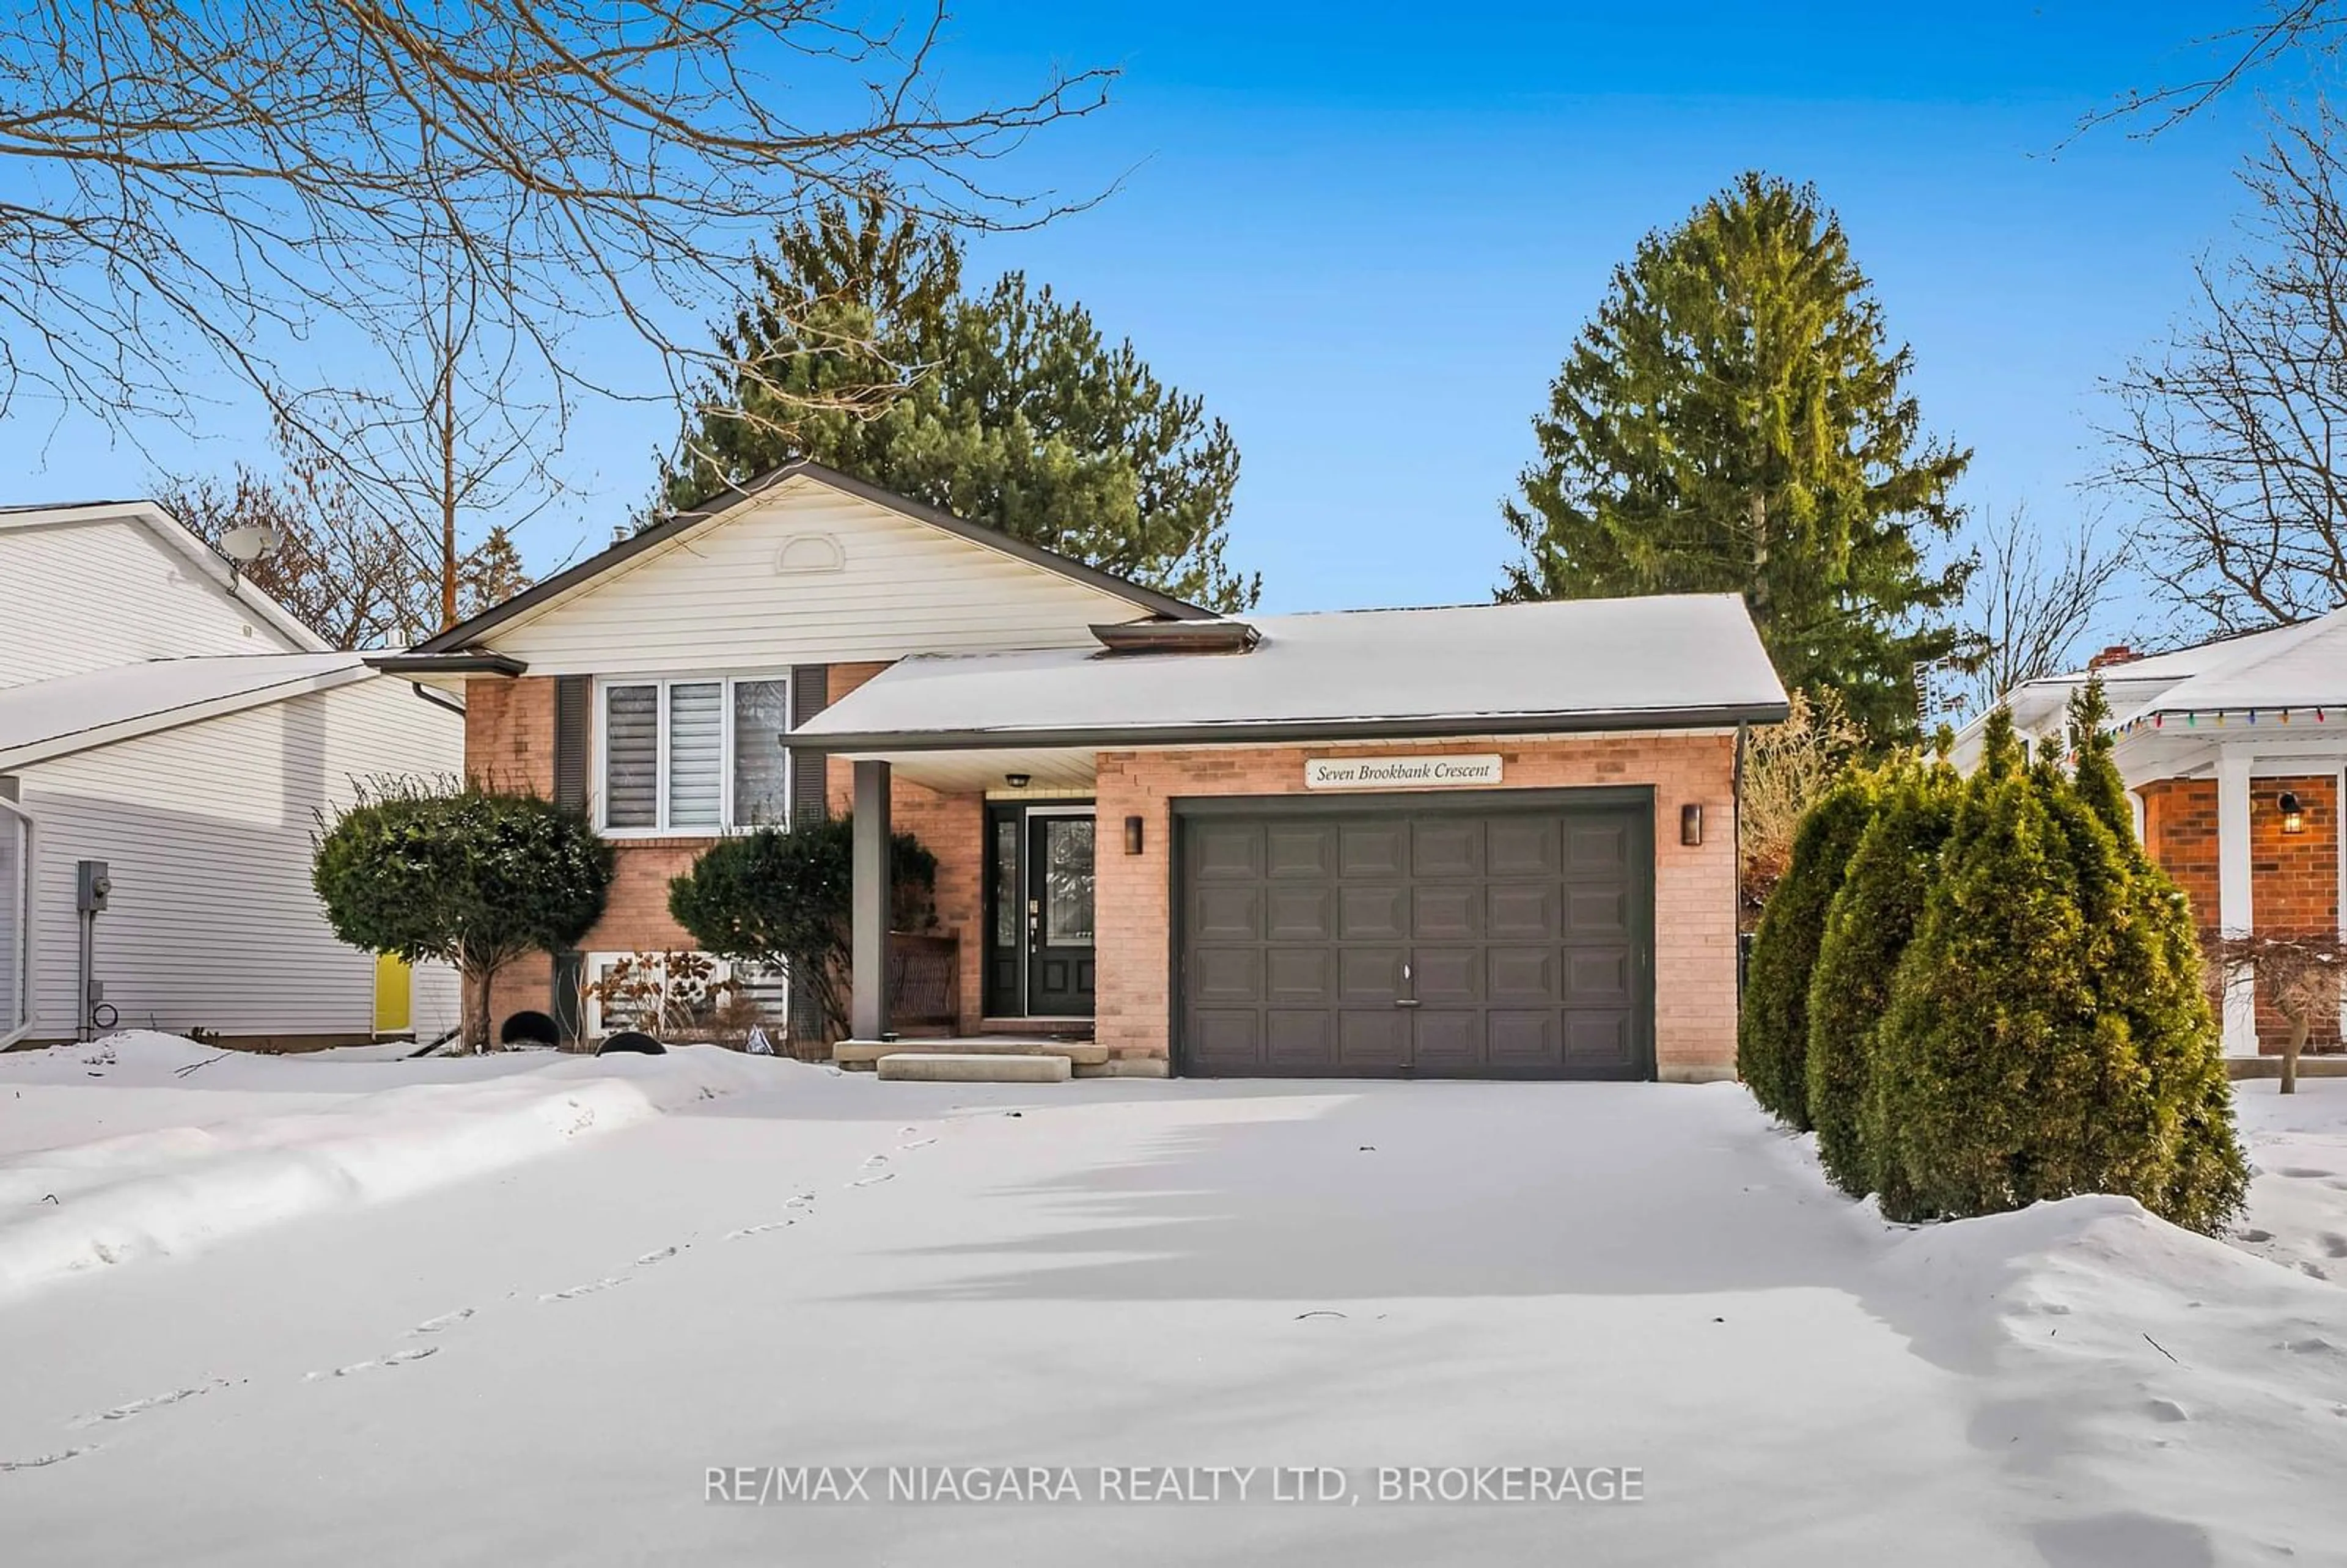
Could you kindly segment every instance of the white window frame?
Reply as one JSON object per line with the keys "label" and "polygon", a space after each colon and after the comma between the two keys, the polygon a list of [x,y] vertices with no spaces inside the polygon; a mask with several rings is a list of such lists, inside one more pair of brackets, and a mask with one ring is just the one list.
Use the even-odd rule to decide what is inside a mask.
{"label": "white window frame", "polygon": [[19,1017],[14,1020],[0,1015],[0,1049],[31,1033],[38,1020],[38,1002],[35,994],[36,958],[34,918],[38,873],[39,831],[36,817],[18,803],[0,797],[0,815],[21,825],[23,848],[22,886],[14,889],[0,885],[0,898],[8,898],[15,906],[16,937],[11,951],[0,952],[0,963],[17,967]]}
{"label": "white window frame", "polygon": [[[596,678],[591,715],[592,738],[591,761],[595,823],[598,833],[614,840],[723,836],[753,831],[758,825],[787,825],[795,787],[795,758],[785,747],[783,785],[784,821],[774,825],[742,824],[735,820],[734,783],[735,741],[735,687],[742,682],[780,682],[785,687],[785,734],[794,728],[795,684],[792,670],[787,669],[601,675]],[[720,822],[716,826],[670,825],[670,691],[675,684],[713,684],[722,685],[720,780]],[[609,823],[607,782],[608,694],[610,689],[649,685],[656,688],[656,824],[649,826],[613,826]]]}

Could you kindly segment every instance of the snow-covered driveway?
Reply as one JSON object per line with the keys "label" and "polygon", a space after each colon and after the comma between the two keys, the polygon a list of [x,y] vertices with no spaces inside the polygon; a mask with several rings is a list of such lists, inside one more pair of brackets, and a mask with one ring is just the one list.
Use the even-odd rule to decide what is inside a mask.
{"label": "snow-covered driveway", "polygon": [[[1733,1086],[1071,1084],[1047,1090],[890,1084],[774,1062],[771,1081],[401,1200],[322,1211],[206,1248],[55,1282],[0,1306],[0,1464],[6,1558],[27,1563],[646,1562],[681,1558],[792,1563],[1409,1563],[2164,1564],[2347,1559],[2337,1500],[2347,1435],[2347,1292],[2096,1198],[1922,1233],[1893,1231],[1822,1188],[1806,1160]],[[1092,1492],[1100,1466],[1258,1467],[1249,1502],[744,1505],[706,1500],[712,1467],[1070,1467]],[[1384,1466],[1636,1467],[1644,1501],[1308,1505],[1266,1502],[1268,1466],[1341,1467],[1358,1496]]]}

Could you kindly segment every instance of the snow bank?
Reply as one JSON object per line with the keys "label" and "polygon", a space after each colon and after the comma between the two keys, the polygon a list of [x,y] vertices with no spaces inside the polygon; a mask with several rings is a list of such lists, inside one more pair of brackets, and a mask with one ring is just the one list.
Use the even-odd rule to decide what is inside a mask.
{"label": "snow bank", "polygon": [[[321,1108],[174,1125],[0,1159],[0,1300],[91,1267],[198,1249],[213,1242],[322,1211],[419,1192],[530,1160],[587,1135],[630,1125],[718,1095],[775,1086],[804,1067],[705,1046],[686,1046],[660,1057],[515,1056],[399,1064],[319,1064],[293,1057],[240,1056],[230,1070],[239,1086],[276,1073],[303,1090],[342,1075],[364,1074],[368,1089]],[[220,1053],[175,1037],[138,1033],[36,1054],[15,1074],[37,1081],[72,1072],[118,1079],[127,1087],[210,1071]],[[187,1112],[199,1112],[203,1095],[189,1091]],[[497,1077],[480,1077],[483,1061],[502,1070]],[[389,1078],[403,1087],[371,1088]]]}

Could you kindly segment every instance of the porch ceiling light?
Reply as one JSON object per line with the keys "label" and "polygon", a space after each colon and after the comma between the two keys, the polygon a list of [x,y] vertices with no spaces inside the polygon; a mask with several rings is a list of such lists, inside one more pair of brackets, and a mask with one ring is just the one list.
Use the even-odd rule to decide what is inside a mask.
{"label": "porch ceiling light", "polygon": [[1025,789],[1031,781],[1031,775],[1025,773],[1006,773],[1005,781],[1008,786],[1014,789]]}
{"label": "porch ceiling light", "polygon": [[2280,793],[2278,803],[2281,819],[2281,831],[2286,834],[2299,834],[2304,832],[2305,821],[2301,801],[2294,792],[2285,790]]}

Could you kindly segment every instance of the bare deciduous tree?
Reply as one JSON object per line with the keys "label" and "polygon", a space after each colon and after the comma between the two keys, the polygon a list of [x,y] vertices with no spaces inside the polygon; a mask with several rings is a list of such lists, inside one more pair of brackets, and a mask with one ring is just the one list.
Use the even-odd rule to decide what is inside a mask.
{"label": "bare deciduous tree", "polygon": [[2157,357],[2134,363],[2109,384],[2122,411],[2105,481],[2144,511],[2145,568],[2181,602],[2226,632],[2302,619],[2347,601],[2347,184],[2333,141],[2340,124],[2325,107],[2308,126],[2277,122],[2266,147],[2242,175],[2258,205],[2245,251],[2228,266],[2200,265],[2194,314]]}
{"label": "bare deciduous tree", "polygon": [[1986,525],[1981,540],[1980,567],[1966,583],[1963,623],[1972,641],[1973,661],[1965,672],[1965,711],[1986,712],[2016,686],[2074,667],[2078,644],[2113,599],[2127,561],[2125,550],[2104,545],[2093,518],[2082,517],[2068,535],[2054,538],[2033,525],[2025,507],[2015,506]]}
{"label": "bare deciduous tree", "polygon": [[637,391],[628,374],[592,374],[566,333],[592,323],[608,368],[616,331],[647,344],[664,369],[663,402],[690,385],[705,348],[699,323],[744,304],[752,245],[816,194],[846,192],[886,172],[907,206],[953,225],[996,226],[1039,220],[1056,208],[981,184],[982,167],[1032,129],[1099,105],[1107,74],[1051,75],[1031,96],[964,108],[941,100],[932,63],[945,17],[940,5],[899,25],[846,0],[472,0],[462,5],[297,0],[211,5],[199,0],[13,0],[0,42],[0,408],[36,394],[130,425],[148,415],[185,417],[200,405],[188,367],[214,359],[263,397],[275,415],[330,456],[341,451],[331,418],[344,355],[413,330],[410,260],[424,247],[444,254],[449,294],[509,338],[549,410],[580,389]]}
{"label": "bare deciduous tree", "polygon": [[2296,54],[2333,54],[2347,36],[2347,0],[2266,0],[2254,17],[2196,41],[2209,65],[2205,72],[2188,80],[2123,91],[2116,100],[2083,117],[2081,131],[2113,121],[2129,121],[2137,136],[2148,139],[2196,115],[2236,87]]}
{"label": "bare deciduous tree", "polygon": [[2233,977],[2247,973],[2264,999],[2282,1014],[2289,1027],[2281,1049],[2280,1093],[2295,1093],[2300,1060],[2318,1023],[2336,1026],[2347,997],[2347,944],[2331,932],[2286,932],[2207,939],[2209,961],[2204,970],[2215,993],[2214,1003],[2221,1013],[2225,990]]}
{"label": "bare deciduous tree", "polygon": [[1747,733],[1740,777],[1737,827],[1743,909],[1747,925],[1754,921],[1789,865],[1794,836],[1809,810],[1840,776],[1867,739],[1864,732],[1849,715],[1839,695],[1829,688],[1813,696],[1797,690],[1790,693],[1788,717],[1778,724],[1754,727]]}

